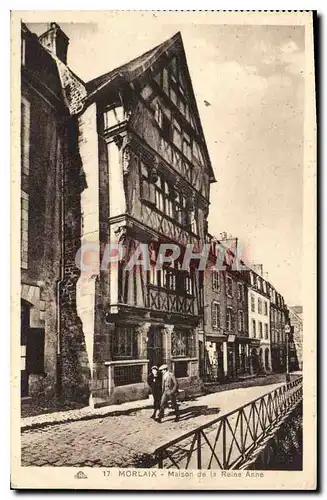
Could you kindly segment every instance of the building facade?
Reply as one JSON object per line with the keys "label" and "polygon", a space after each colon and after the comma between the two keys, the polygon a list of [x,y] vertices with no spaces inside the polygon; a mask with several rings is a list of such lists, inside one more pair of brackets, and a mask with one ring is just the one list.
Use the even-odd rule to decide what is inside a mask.
{"label": "building facade", "polygon": [[257,372],[263,371],[267,372],[271,371],[271,345],[270,322],[270,301],[267,281],[259,274],[252,270],[248,271],[248,325],[250,338],[253,339],[254,343],[251,353],[252,363],[252,371]]}
{"label": "building facade", "polygon": [[303,310],[302,306],[288,306],[289,314],[289,318],[292,329],[293,336],[293,340],[295,347],[296,354],[296,358],[298,365],[298,369],[303,370]]}
{"label": "building facade", "polygon": [[275,288],[269,283],[270,309],[271,350],[272,362],[272,370],[276,372],[283,372],[286,368],[286,347],[285,326],[286,322],[285,313],[285,304],[284,299],[281,294],[277,292]]}
{"label": "building facade", "polygon": [[[71,339],[84,337],[89,370],[89,389],[94,404],[138,399],[148,394],[147,379],[149,365],[166,363],[173,369],[182,389],[193,391],[199,382],[198,327],[203,305],[203,286],[194,263],[182,268],[188,244],[194,252],[200,252],[204,243],[209,202],[209,187],[214,178],[197,109],[180,33],[171,39],[133,61],[86,84],[88,94],[83,112],[78,118],[79,151],[85,184],[80,199],[70,195],[65,202],[73,224],[72,244],[65,256],[67,267],[67,282],[64,288],[71,291],[65,306],[69,311],[65,321],[71,328]],[[178,246],[179,257],[158,267],[161,244]],[[82,261],[87,253],[92,253],[92,264],[79,272],[78,265],[71,260],[80,247]],[[108,245],[117,245],[125,250],[118,262],[111,262],[105,252]],[[72,193],[76,172],[72,171],[68,182]],[[92,245],[99,245],[100,252],[91,252]],[[147,261],[149,267],[139,264],[138,260]]]}
{"label": "building facade", "polygon": [[204,377],[206,381],[222,381],[235,378],[250,373],[250,343],[248,329],[248,299],[246,277],[246,271],[238,270],[235,259],[237,240],[218,240],[209,235],[210,249],[208,264],[204,277],[204,327],[203,331],[204,343],[203,355]]}
{"label": "building facade", "polygon": [[60,316],[58,299],[62,277],[62,248],[64,243],[62,202],[63,198],[63,173],[68,161],[69,148],[73,148],[70,133],[69,121],[70,115],[61,80],[63,70],[72,81],[75,77],[66,66],[66,58],[68,39],[56,24],[53,22],[47,33],[50,38],[48,42],[61,58],[56,58],[30,30],[23,23],[21,30],[21,235],[21,394],[23,398],[33,396],[50,398],[55,396],[60,389],[58,382],[60,346],[59,342]]}

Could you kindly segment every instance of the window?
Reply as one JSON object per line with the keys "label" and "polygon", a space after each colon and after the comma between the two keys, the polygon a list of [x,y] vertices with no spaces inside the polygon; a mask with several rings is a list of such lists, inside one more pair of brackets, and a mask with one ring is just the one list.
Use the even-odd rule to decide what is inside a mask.
{"label": "window", "polygon": [[146,201],[157,208],[161,212],[174,219],[180,224],[197,234],[197,209],[191,212],[188,208],[187,204],[187,200],[185,196],[176,192],[175,188],[170,183],[166,181],[162,175],[156,173],[156,171],[150,172],[147,166],[141,161],[140,175],[141,181],[141,196],[144,201]]}
{"label": "window", "polygon": [[254,284],[254,276],[252,272],[250,274],[250,282],[253,287]]}
{"label": "window", "polygon": [[241,311],[238,311],[238,331],[241,332],[243,331],[244,327],[244,318],[243,311],[239,310]]}
{"label": "window", "polygon": [[266,282],[264,281],[262,282],[263,286],[263,289],[264,293],[268,293],[267,292]]}
{"label": "window", "polygon": [[172,356],[174,357],[187,356],[188,352],[188,332],[179,330],[173,330],[172,335]]}
{"label": "window", "polygon": [[268,303],[266,300],[264,303],[264,313],[267,317],[268,313]]}
{"label": "window", "polygon": [[256,337],[256,322],[253,318],[252,320],[252,331],[253,337]]}
{"label": "window", "polygon": [[258,290],[261,290],[261,281],[260,277],[257,277],[257,286]]}
{"label": "window", "polygon": [[220,280],[219,271],[215,270],[213,270],[212,273],[212,287],[214,291],[218,291],[219,289],[220,284]]}
{"label": "window", "polygon": [[228,277],[226,279],[226,290],[227,296],[232,297],[233,295],[233,283],[232,278]]}
{"label": "window", "polygon": [[128,358],[132,359],[137,357],[137,338],[135,330],[133,327],[120,327],[120,326],[116,328],[116,331],[113,337],[112,350],[114,358],[118,358],[123,359]]}
{"label": "window", "polygon": [[193,283],[192,276],[190,274],[186,273],[185,278],[185,290],[188,295],[193,295]]}
{"label": "window", "polygon": [[212,327],[213,329],[217,329],[220,328],[220,307],[219,303],[215,302],[213,302],[212,305]]}
{"label": "window", "polygon": [[258,298],[258,314],[262,314],[262,302],[261,298]]}
{"label": "window", "polygon": [[104,111],[104,128],[105,130],[118,125],[119,124],[125,119],[123,106],[118,106],[118,105],[110,108]]}
{"label": "window", "polygon": [[239,301],[243,301],[244,299],[244,290],[243,285],[242,283],[238,283],[238,299]]}
{"label": "window", "polygon": [[181,127],[178,122],[174,118],[173,129],[173,141],[176,146],[181,150],[182,150],[182,131]]}
{"label": "window", "polygon": [[255,298],[252,294],[251,296],[251,311],[254,312],[255,312]]}
{"label": "window", "polygon": [[231,308],[227,308],[226,313],[226,328],[228,332],[232,331],[232,310]]}
{"label": "window", "polygon": [[170,268],[166,268],[164,271],[165,277],[165,282],[166,288],[172,291],[175,291],[176,289],[176,275],[174,271]]}
{"label": "window", "polygon": [[264,327],[265,339],[268,339],[268,324],[266,323],[265,322]]}
{"label": "window", "polygon": [[263,337],[263,327],[262,322],[259,322],[259,338],[262,339]]}

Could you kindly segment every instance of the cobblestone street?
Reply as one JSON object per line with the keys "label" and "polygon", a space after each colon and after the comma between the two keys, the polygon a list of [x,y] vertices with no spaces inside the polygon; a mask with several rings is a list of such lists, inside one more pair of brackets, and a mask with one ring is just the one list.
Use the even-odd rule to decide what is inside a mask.
{"label": "cobblestone street", "polygon": [[43,428],[26,430],[22,432],[22,466],[71,466],[128,467],[142,466],[147,457],[160,445],[188,431],[254,399],[276,388],[282,384],[274,384],[265,386],[245,388],[211,394],[181,404],[181,417],[179,422],[174,422],[174,416],[170,411],[166,411],[166,416],[161,425],[149,418],[152,413],[150,398],[148,407],[127,409],[122,405],[122,409],[104,417],[61,424],[50,425]]}

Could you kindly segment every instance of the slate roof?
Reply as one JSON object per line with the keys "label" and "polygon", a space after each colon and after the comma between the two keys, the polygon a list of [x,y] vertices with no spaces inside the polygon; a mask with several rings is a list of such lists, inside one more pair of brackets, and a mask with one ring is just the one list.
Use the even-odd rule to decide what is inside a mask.
{"label": "slate roof", "polygon": [[187,74],[189,94],[192,100],[197,120],[197,126],[202,137],[210,173],[210,182],[216,182],[207,147],[198,110],[196,101],[188,69],[181,33],[178,32],[167,40],[138,57],[86,83],[86,87],[88,94],[88,99],[89,102],[96,98],[96,94],[107,86],[116,92],[123,83],[129,83],[140,76],[158,60],[160,56],[172,50],[182,58],[185,62],[185,69]]}
{"label": "slate roof", "polygon": [[130,82],[139,76],[145,71],[167,50],[178,41],[182,42],[180,31],[174,35],[174,36],[138,57],[88,82],[86,85],[89,94],[96,92],[109,83],[114,83],[115,79],[121,77]]}

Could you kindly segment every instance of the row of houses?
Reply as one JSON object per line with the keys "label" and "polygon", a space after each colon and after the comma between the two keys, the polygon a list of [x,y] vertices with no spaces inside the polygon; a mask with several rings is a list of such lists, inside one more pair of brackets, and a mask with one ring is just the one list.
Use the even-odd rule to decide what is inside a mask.
{"label": "row of houses", "polygon": [[[149,366],[166,362],[174,370],[182,388],[196,391],[204,379],[220,380],[258,372],[285,369],[285,341],[284,326],[288,319],[287,309],[282,297],[262,275],[253,269],[233,269],[232,261],[237,252],[225,241],[224,270],[214,270],[216,246],[221,243],[208,233],[210,186],[216,180],[205,141],[180,33],[132,61],[89,82],[82,81],[67,65],[68,37],[56,23],[51,23],[44,34],[36,36],[22,23],[21,39],[21,394],[23,398],[62,398],[101,404],[144,398],[148,391],[146,383]],[[200,270],[193,257],[187,269],[182,265],[189,245],[199,255],[207,245],[211,246],[205,270]],[[156,263],[161,244],[178,247],[178,258],[158,269]],[[124,249],[124,255],[117,260],[108,259],[107,266],[102,266],[108,244]],[[140,247],[147,248],[149,266],[130,265],[131,260]],[[93,263],[84,267],[85,259]]]}
{"label": "row of houses", "polygon": [[[204,289],[205,298],[204,319],[200,329],[199,339],[201,347],[202,357],[201,373],[205,380],[222,380],[262,373],[286,371],[286,343],[288,339],[289,356],[291,369],[298,369],[297,354],[292,336],[286,339],[285,325],[290,323],[289,318],[289,311],[282,296],[268,280],[264,274],[262,265],[246,266],[242,261],[236,262],[238,239],[228,238],[224,232],[220,240],[209,235],[212,249],[209,270],[205,278]],[[216,269],[216,257],[223,248],[224,255],[230,255],[225,260],[224,271]]]}

